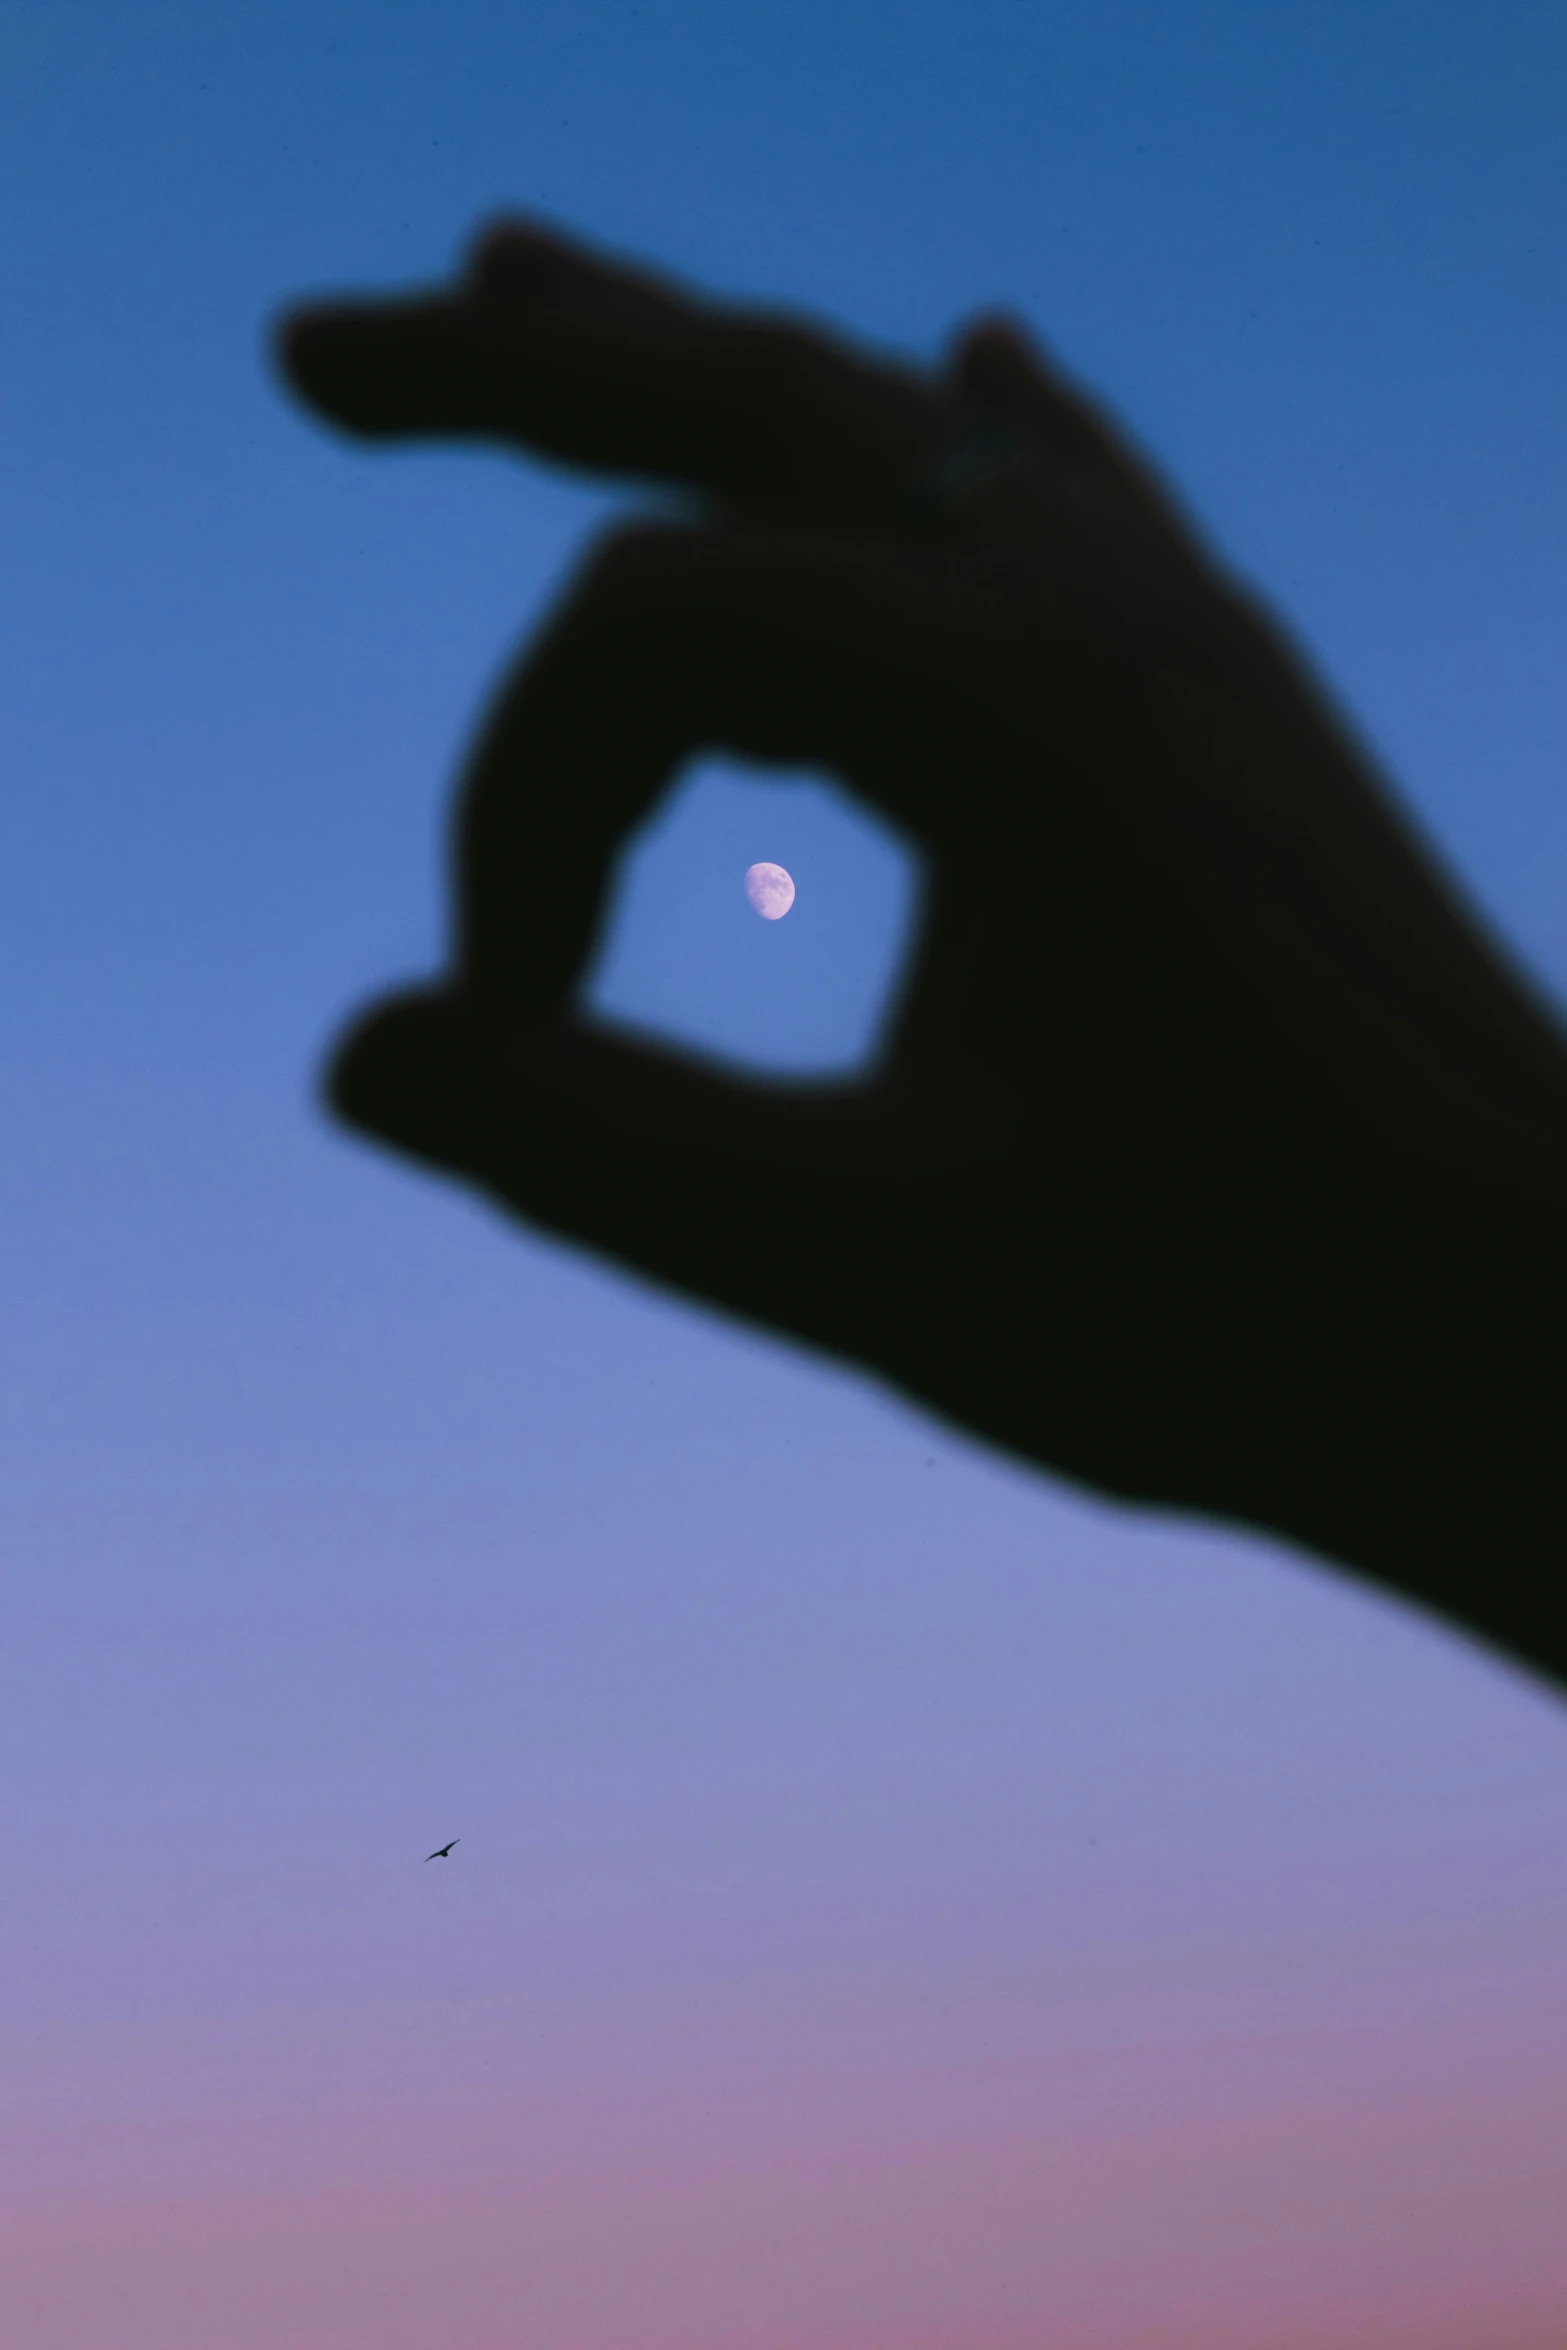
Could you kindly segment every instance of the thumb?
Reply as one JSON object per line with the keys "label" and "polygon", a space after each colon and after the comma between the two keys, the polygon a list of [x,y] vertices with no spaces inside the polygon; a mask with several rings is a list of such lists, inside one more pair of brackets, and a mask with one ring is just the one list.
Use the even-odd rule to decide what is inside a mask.
{"label": "thumb", "polygon": [[739,1085],[671,1054],[641,1049],[605,1031],[568,1023],[518,1037],[457,992],[431,991],[398,996],[373,1008],[340,1044],[326,1077],[329,1101],[345,1122],[418,1161],[475,1184],[511,1213],[669,1286],[841,1353],[881,1357],[909,1314],[908,1256],[944,1171],[890,1173],[885,1154],[891,1129],[868,1093]]}

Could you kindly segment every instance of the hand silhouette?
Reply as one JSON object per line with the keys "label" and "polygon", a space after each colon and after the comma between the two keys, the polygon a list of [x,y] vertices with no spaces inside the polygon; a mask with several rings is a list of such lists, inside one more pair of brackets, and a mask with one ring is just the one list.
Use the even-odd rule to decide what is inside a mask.
{"label": "hand silhouette", "polygon": [[[685,509],[613,532],[505,686],[472,754],[461,799],[451,973],[373,1009],[343,1044],[329,1082],[348,1121],[645,1276],[868,1368],[965,1428],[1105,1494],[1266,1528],[1423,1602],[1547,1672],[1567,1678],[1567,1518],[1557,1493],[1567,1194],[1567,1052],[1550,1018],[1464,910],[1288,647],[1107,424],[1004,322],[980,322],[933,373],[869,358],[796,323],[709,304],[521,224],[490,231],[452,292],[305,308],[284,327],[284,367],[307,402],[359,436],[485,436],[596,472],[676,486]],[[754,1083],[597,1026],[574,1008],[620,845],[688,756],[705,749],[828,768],[920,843],[928,873],[922,933],[880,1065],[847,1088]]]}

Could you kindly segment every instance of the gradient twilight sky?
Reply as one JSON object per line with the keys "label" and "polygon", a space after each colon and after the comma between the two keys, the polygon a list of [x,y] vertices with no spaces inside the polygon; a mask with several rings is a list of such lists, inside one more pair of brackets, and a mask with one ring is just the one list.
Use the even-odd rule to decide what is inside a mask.
{"label": "gradient twilight sky", "polygon": [[[1110,401],[1307,644],[1479,901],[1559,999],[1567,998],[1567,18],[1556,0],[253,0],[3,0],[0,10],[3,551],[0,1056],[4,1067],[0,1728],[0,2343],[41,2350],[1561,2350],[1567,2320],[1567,1705],[1437,1628],[1265,1543],[1114,1511],[975,1449],[866,1383],[548,1247],[326,1126],[313,1071],[345,1010],[440,952],[443,801],[475,703],[611,501],[490,454],[355,452],[292,412],[267,372],[264,321],[300,291],[439,274],[477,215],[521,205],[725,290],[797,303],[921,355],[978,303],[1011,305]],[[780,1065],[838,1061],[864,1047],[913,897],[907,865],[824,788],[700,776],[632,865],[598,1000]],[[786,924],[756,923],[739,892],[755,858],[786,863],[800,896]]]}

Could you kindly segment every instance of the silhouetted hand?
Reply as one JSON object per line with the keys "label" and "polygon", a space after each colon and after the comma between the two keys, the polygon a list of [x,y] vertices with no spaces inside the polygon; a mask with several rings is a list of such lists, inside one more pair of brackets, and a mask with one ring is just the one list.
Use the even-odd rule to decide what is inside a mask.
{"label": "silhouetted hand", "polygon": [[[1406,1591],[1548,1671],[1567,1676],[1567,1516],[1560,1499],[1567,1057],[1553,1024],[1460,906],[1285,643],[1111,430],[1006,323],[980,323],[935,373],[869,358],[801,325],[709,304],[522,225],[501,225],[450,294],[306,309],[285,330],[287,373],[316,409],[361,436],[487,436],[594,471],[679,486],[688,513],[614,531],[505,687],[471,758],[461,803],[453,968],[438,984],[381,1004],[348,1037],[330,1081],[341,1114],[395,1147],[480,1185],[512,1210],[670,1286],[869,1368],[966,1428],[1106,1494],[1260,1526]],[[881,1066],[853,1088],[753,1083],[596,1026],[574,1008],[620,845],[688,756],[706,749],[829,768],[920,843],[929,872],[922,933]]]}

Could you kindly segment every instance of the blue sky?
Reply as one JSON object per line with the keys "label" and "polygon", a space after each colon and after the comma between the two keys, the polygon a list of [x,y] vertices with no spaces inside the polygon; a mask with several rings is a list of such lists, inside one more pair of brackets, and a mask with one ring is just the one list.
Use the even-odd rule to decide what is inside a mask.
{"label": "blue sky", "polygon": [[[1310,651],[1476,899],[1558,1003],[1567,997],[1566,22],[1548,5],[1020,5],[800,0],[225,6],[13,0],[1,8],[0,1044],[8,1116],[0,1182],[0,1547],[13,2211],[0,2285],[17,2350],[211,2350],[657,2350],[1078,2340],[1099,2350],[1256,2343],[1257,2311],[1299,2310],[1302,2350],[1368,2339],[1548,2350],[1560,2321],[1567,1714],[1505,1667],[1268,1545],[1114,1513],[964,1444],[858,1380],[605,1274],[332,1131],[314,1103],[320,1056],[352,1005],[440,956],[445,794],[476,706],[614,502],[598,489],[479,452],[367,453],[334,443],[285,404],[266,361],[267,321],[304,291],[436,276],[479,217],[521,206],[728,293],[783,301],[920,356],[976,306],[1012,308],[1111,405]],[[616,1011],[798,1066],[868,1035],[911,884],[895,848],[816,796],[727,779],[684,801],[636,869],[600,985]],[[770,931],[739,900],[752,856],[789,863],[800,904]]]}

